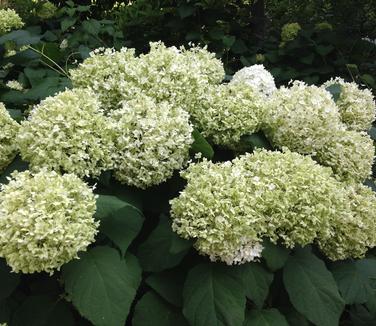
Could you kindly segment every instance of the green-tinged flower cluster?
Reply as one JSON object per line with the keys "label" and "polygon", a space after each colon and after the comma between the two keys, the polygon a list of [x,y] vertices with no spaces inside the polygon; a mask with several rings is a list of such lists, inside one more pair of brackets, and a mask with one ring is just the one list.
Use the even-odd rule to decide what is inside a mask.
{"label": "green-tinged flower cluster", "polygon": [[339,177],[344,180],[352,180],[362,182],[370,175],[374,157],[374,150],[372,140],[366,134],[355,131],[347,130],[346,126],[341,120],[340,111],[329,93],[325,89],[314,86],[308,86],[302,82],[295,81],[290,88],[282,87],[274,93],[267,105],[265,124],[265,132],[274,146],[281,148],[285,146],[291,150],[303,154],[313,155],[317,161],[326,166],[330,166]]}
{"label": "green-tinged flower cluster", "polygon": [[53,17],[54,17],[57,12],[58,8],[52,3],[49,1],[45,1],[37,11],[37,16],[41,18],[42,19],[49,19]]}
{"label": "green-tinged flower cluster", "polygon": [[290,150],[305,154],[311,154],[316,152],[322,145],[323,141],[329,137],[332,133],[345,128],[341,122],[339,113],[335,103],[329,93],[323,89],[315,86],[307,86],[304,82],[294,81],[290,88],[282,87],[275,92],[269,102],[266,112],[266,126],[265,130],[269,138],[274,145],[278,147],[287,146]]}
{"label": "green-tinged flower cluster", "polygon": [[143,96],[124,103],[122,108],[114,111],[110,114],[115,135],[115,145],[116,151],[114,176],[121,182],[141,188],[159,184],[172,176],[174,170],[182,168],[189,156],[189,149],[193,141],[192,136],[193,127],[190,125],[188,112],[177,106],[173,106],[167,102],[155,102],[151,97]]}
{"label": "green-tinged flower cluster", "polygon": [[1,129],[0,136],[0,174],[15,157],[17,153],[17,147],[15,143],[15,138],[19,128],[19,124],[14,120],[10,116],[3,103],[0,102],[0,131]]}
{"label": "green-tinged flower cluster", "polygon": [[206,161],[192,165],[181,175],[189,182],[178,198],[171,200],[171,215],[173,219],[173,229],[184,238],[194,238],[196,247],[200,253],[208,255],[213,260],[220,260],[230,264],[239,263],[254,260],[256,256],[254,246],[258,247],[264,237],[274,241],[281,240],[288,248],[298,244],[303,246],[313,242],[320,232],[328,236],[323,230],[329,230],[329,221],[335,219],[336,214],[341,211],[344,196],[341,185],[332,175],[331,169],[323,167],[314,162],[310,157],[291,152],[277,152],[260,151],[237,158],[232,162],[214,164]]}
{"label": "green-tinged flower cluster", "polygon": [[13,9],[0,9],[0,36],[9,32],[14,29],[18,29],[23,27],[24,23],[23,23],[21,18],[20,17]]}
{"label": "green-tinged flower cluster", "polygon": [[375,193],[369,188],[360,184],[349,184],[346,188],[348,201],[345,203],[347,210],[341,214],[337,216],[331,221],[328,236],[323,235],[319,239],[318,243],[324,254],[332,260],[341,260],[349,258],[363,258],[368,248],[376,247],[376,202]]}
{"label": "green-tinged flower cluster", "polygon": [[323,147],[317,151],[317,155],[316,159],[323,165],[331,167],[335,173],[343,180],[351,180],[359,182],[363,182],[365,180],[371,175],[374,158],[375,150],[372,139],[364,132],[359,132],[347,130],[333,132],[325,139],[323,139]]}
{"label": "green-tinged flower cluster", "polygon": [[23,85],[19,82],[16,80],[12,80],[8,81],[5,85],[7,87],[14,90],[21,91],[24,89]]}
{"label": "green-tinged flower cluster", "polygon": [[148,95],[158,102],[167,101],[180,106],[187,110],[198,105],[197,94],[203,94],[207,86],[214,83],[220,83],[224,77],[224,70],[221,61],[215,58],[214,54],[208,52],[205,48],[193,47],[189,49],[172,47],[166,47],[162,42],[150,44],[150,52],[136,57],[133,49],[124,48],[119,51],[108,49],[99,49],[93,52],[90,58],[86,59],[78,68],[71,71],[71,77],[75,87],[90,87],[99,95],[104,107],[107,111],[118,108],[123,100],[130,100],[139,94]]}
{"label": "green-tinged flower cluster", "polygon": [[270,72],[267,71],[263,65],[251,65],[253,66],[243,68],[236,72],[233,77],[230,83],[244,83],[250,87],[256,92],[260,92],[267,97],[271,95],[276,89],[276,87],[274,79]]}
{"label": "green-tinged flower cluster", "polygon": [[219,260],[231,265],[254,260],[261,254],[261,243],[264,238],[268,238],[275,242],[280,240],[286,247],[303,246],[317,242],[328,257],[333,260],[364,256],[367,249],[376,245],[376,195],[363,185],[342,183],[333,176],[331,169],[321,166],[309,157],[291,152],[269,152],[264,150],[242,156],[230,162],[216,164],[206,161],[191,165],[182,175],[187,181],[187,185],[178,198],[171,200],[171,215],[173,219],[173,229],[182,237],[195,239],[195,246],[200,253],[209,256],[212,261]]}
{"label": "green-tinged flower cluster", "polygon": [[339,97],[336,103],[339,109],[342,121],[351,129],[360,131],[370,129],[375,118],[376,110],[376,104],[371,91],[367,89],[360,89],[358,85],[354,82],[346,82],[341,78],[336,78],[332,79],[323,84],[323,89],[335,85],[339,85],[341,90]]}
{"label": "green-tinged flower cluster", "polygon": [[73,173],[81,177],[86,176],[98,176],[101,172],[112,168],[114,151],[112,129],[108,119],[103,114],[100,108],[100,103],[92,91],[83,89],[75,89],[65,91],[44,100],[32,110],[28,120],[22,122],[20,130],[17,136],[17,142],[22,158],[30,163],[33,170],[44,168],[64,172]]}
{"label": "green-tinged flower cluster", "polygon": [[26,171],[21,173],[14,173],[9,183],[1,187],[0,198],[0,257],[4,257],[14,272],[31,273],[44,271],[51,274],[65,263],[76,258],[78,252],[86,250],[87,246],[92,243],[97,232],[98,223],[93,218],[96,208],[96,200],[91,188],[77,177],[71,174],[60,175],[53,171],[42,171],[36,174]]}
{"label": "green-tinged flower cluster", "polygon": [[282,43],[285,43],[294,40],[297,36],[299,32],[301,29],[301,27],[299,23],[286,23],[282,28],[281,33],[281,37]]}
{"label": "green-tinged flower cluster", "polygon": [[206,92],[200,99],[200,105],[191,113],[194,123],[204,136],[209,138],[216,144],[234,148],[243,134],[251,134],[259,130],[264,117],[264,98],[262,94],[251,87],[244,83],[235,83],[231,84],[214,85],[208,88]]}

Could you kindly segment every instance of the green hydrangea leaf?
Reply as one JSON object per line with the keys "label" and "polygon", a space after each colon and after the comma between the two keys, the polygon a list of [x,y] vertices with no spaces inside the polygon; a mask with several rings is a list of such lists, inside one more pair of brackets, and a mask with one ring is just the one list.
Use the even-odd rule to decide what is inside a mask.
{"label": "green hydrangea leaf", "polygon": [[188,326],[188,324],[181,312],[177,309],[165,302],[159,297],[155,294],[151,292],[147,292],[136,305],[135,312],[132,325],[137,326],[151,326],[149,325],[158,326]]}
{"label": "green hydrangea leaf", "polygon": [[201,134],[198,130],[194,130],[192,134],[194,141],[192,145],[191,146],[191,151],[194,153],[202,153],[202,155],[208,159],[210,159],[214,156],[214,151],[212,147]]}
{"label": "green hydrangea leaf", "polygon": [[68,303],[58,297],[45,295],[40,295],[38,296],[28,296],[26,299],[15,312],[11,325],[18,326],[22,326],[26,325],[31,326],[75,326],[74,316]]}
{"label": "green hydrangea leaf", "polygon": [[81,255],[79,260],[72,261],[63,267],[62,271],[62,275],[65,285],[65,289],[70,298],[80,314],[92,322],[95,326],[120,326],[124,325],[141,279],[141,270],[136,258],[129,253],[123,260],[115,249],[108,247],[96,247]]}
{"label": "green hydrangea leaf", "polygon": [[285,263],[288,258],[290,251],[290,250],[286,248],[272,243],[268,240],[266,240],[262,243],[264,248],[262,252],[262,257],[265,259],[267,267],[272,271],[275,271],[283,267]]}
{"label": "green hydrangea leaf", "polygon": [[144,220],[142,213],[136,207],[114,196],[104,195],[99,195],[97,199],[97,210],[95,216],[100,222],[100,226],[99,230],[115,243],[121,251],[122,255],[124,255],[128,247],[140,231]]}
{"label": "green hydrangea leaf", "polygon": [[290,256],[287,261],[283,271],[283,281],[291,302],[295,309],[316,325],[327,326],[338,325],[339,319],[343,311],[345,303],[339,294],[337,286],[332,275],[327,269],[323,261],[316,257],[308,248],[297,250],[295,254]]}
{"label": "green hydrangea leaf", "polygon": [[11,270],[7,265],[4,259],[0,259],[0,300],[2,300],[6,298],[12,294],[12,293],[18,285],[20,281],[20,275],[15,273],[11,273]]}
{"label": "green hydrangea leaf", "polygon": [[371,299],[374,293],[371,281],[376,279],[376,259],[362,259],[362,260],[338,262],[333,265],[332,270],[333,276],[337,283],[340,292],[346,303],[347,304],[361,304],[366,302]]}
{"label": "green hydrangea leaf", "polygon": [[235,326],[242,325],[244,318],[245,305],[246,301],[242,283],[231,268],[217,264],[200,264],[192,269],[188,274],[187,279],[184,285],[183,297],[184,302],[183,307],[183,313],[191,325],[200,326]]}
{"label": "green hydrangea leaf", "polygon": [[342,88],[342,86],[340,84],[336,83],[327,87],[326,90],[331,94],[334,101],[337,102],[341,94]]}
{"label": "green hydrangea leaf", "polygon": [[178,265],[187,253],[191,246],[191,242],[179,237],[171,228],[171,222],[165,215],[161,215],[159,223],[144,243],[140,245],[137,255],[144,271],[158,272]]}
{"label": "green hydrangea leaf", "polygon": [[182,295],[183,291],[183,285],[185,280],[186,274],[183,270],[179,269],[173,269],[175,270],[170,270],[159,273],[155,273],[151,275],[146,279],[146,283],[155,291],[162,297],[171,304],[176,306],[181,307],[183,303],[183,299]]}
{"label": "green hydrangea leaf", "polygon": [[269,292],[270,285],[273,280],[273,274],[268,271],[259,263],[247,263],[237,267],[237,271],[241,280],[243,281],[243,286],[246,292],[246,296],[256,304],[260,308],[262,308],[264,302]]}
{"label": "green hydrangea leaf", "polygon": [[274,309],[257,310],[253,310],[248,313],[246,317],[246,322],[245,320],[244,326],[289,326],[285,318],[278,310],[273,308]]}

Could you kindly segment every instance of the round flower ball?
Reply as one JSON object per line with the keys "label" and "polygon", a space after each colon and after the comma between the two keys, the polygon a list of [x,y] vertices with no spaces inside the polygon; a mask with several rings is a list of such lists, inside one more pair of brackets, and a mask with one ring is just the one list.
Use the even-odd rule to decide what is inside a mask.
{"label": "round flower ball", "polygon": [[261,256],[262,248],[260,235],[265,227],[264,219],[255,212],[254,200],[250,201],[252,189],[248,188],[247,184],[240,171],[233,169],[231,162],[221,163],[213,163],[205,160],[201,163],[193,164],[180,174],[187,180],[187,185],[177,198],[171,200],[171,216],[173,220],[172,229],[184,239],[195,239],[194,246],[200,254],[209,256],[211,261],[222,261],[229,265],[240,264],[256,260]]}
{"label": "round flower ball", "polygon": [[0,9],[0,36],[9,32],[14,29],[18,29],[23,27],[24,23],[23,24],[22,20],[18,14],[12,9]]}
{"label": "round flower ball", "polygon": [[17,134],[19,128],[19,124],[10,116],[3,103],[0,102],[0,127],[1,131],[0,136],[0,173],[4,171],[4,170],[12,161],[15,157],[17,153],[17,147],[15,141],[14,141]]}
{"label": "round flower ball", "polygon": [[372,167],[374,160],[375,150],[373,142],[369,135],[364,132],[359,132],[348,130],[342,130],[340,131],[335,131],[324,140],[322,148],[317,152],[316,159],[323,165],[331,167],[334,173],[344,180],[351,180],[359,182],[362,182],[368,178],[372,173]]}
{"label": "round flower ball", "polygon": [[368,249],[376,246],[376,196],[372,189],[360,184],[354,183],[350,183],[344,188],[347,194],[345,203],[346,209],[342,214],[335,215],[330,222],[330,232],[320,237],[318,243],[321,250],[328,257],[332,260],[342,260],[350,258],[363,258]]}
{"label": "round flower ball", "polygon": [[309,86],[304,83],[299,81],[294,81],[290,88],[282,87],[275,92],[267,104],[265,132],[267,136],[274,146],[281,148],[285,146],[291,150],[303,154],[312,154],[322,147],[323,141],[329,137],[334,131],[346,129],[341,121],[337,106],[328,92],[321,88],[314,86]]}
{"label": "round flower ball", "polygon": [[207,91],[200,99],[200,105],[194,111],[190,112],[195,125],[202,133],[206,137],[213,141],[215,144],[231,148],[236,148],[240,140],[241,136],[254,133],[260,129],[264,116],[265,101],[261,93],[243,83],[214,85],[207,89]]}
{"label": "round flower ball", "polygon": [[268,72],[262,64],[257,65],[253,65],[249,67],[245,67],[235,73],[230,83],[232,84],[237,83],[243,83],[247,85],[255,90],[260,92],[267,97],[274,93],[277,88],[276,87],[274,79],[270,72]]}
{"label": "round flower ball", "polygon": [[376,104],[372,92],[368,89],[362,89],[354,82],[346,82],[341,78],[338,77],[325,82],[322,87],[325,89],[334,85],[340,85],[340,92],[339,97],[336,103],[339,109],[342,121],[347,125],[349,129],[360,131],[364,131],[370,129],[375,118],[376,110]]}
{"label": "round flower ball", "polygon": [[281,30],[281,37],[282,43],[285,43],[294,40],[297,36],[299,32],[301,29],[301,27],[299,23],[288,23],[284,25]]}
{"label": "round flower ball", "polygon": [[85,89],[74,89],[65,91],[44,100],[32,110],[28,120],[22,122],[20,130],[17,136],[17,140],[22,158],[30,163],[32,170],[38,170],[44,168],[61,172],[73,173],[81,177],[97,177],[104,171],[113,168],[113,147],[112,130],[109,122],[102,112],[100,103],[93,92]]}
{"label": "round flower ball", "polygon": [[162,183],[172,176],[174,171],[182,168],[189,156],[189,149],[193,141],[192,134],[193,128],[190,123],[188,113],[180,107],[173,106],[167,102],[156,103],[151,97],[142,96],[124,103],[122,108],[114,111],[110,114],[115,136],[115,159],[116,165],[114,171],[115,178],[122,183],[144,189]]}
{"label": "round flower ball", "polygon": [[97,231],[98,224],[93,218],[96,208],[96,199],[91,188],[75,175],[70,174],[60,175],[53,171],[43,171],[33,174],[29,171],[13,173],[9,184],[1,186],[0,199],[0,257],[3,257],[14,272],[31,273],[44,271],[52,274],[55,270],[59,270],[62,265],[77,257],[78,252],[85,251],[88,245],[93,242]]}

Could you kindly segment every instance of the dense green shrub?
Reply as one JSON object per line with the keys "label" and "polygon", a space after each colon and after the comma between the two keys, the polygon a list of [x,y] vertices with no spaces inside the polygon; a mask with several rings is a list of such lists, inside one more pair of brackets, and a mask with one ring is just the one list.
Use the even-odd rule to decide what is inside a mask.
{"label": "dense green shrub", "polygon": [[[53,16],[37,15],[38,6],[27,8],[20,14],[25,26],[0,36],[0,325],[136,325],[232,325],[324,326],[341,325],[369,326],[376,323],[376,198],[372,170],[376,129],[372,126],[376,109],[373,95],[365,86],[372,86],[372,42],[358,38],[351,52],[343,52],[350,43],[329,19],[330,25],[314,15],[309,27],[303,17],[285,21],[279,20],[258,30],[257,14],[261,1],[136,1],[127,7],[111,1],[54,2],[58,9]],[[347,76],[349,71],[359,84],[332,77]],[[192,40],[217,51],[217,55],[200,46],[186,44]],[[28,1],[9,1],[15,8]]]}

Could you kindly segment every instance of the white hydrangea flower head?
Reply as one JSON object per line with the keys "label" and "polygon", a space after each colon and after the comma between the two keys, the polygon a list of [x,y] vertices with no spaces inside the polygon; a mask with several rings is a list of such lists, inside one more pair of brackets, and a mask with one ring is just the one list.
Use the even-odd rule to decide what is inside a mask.
{"label": "white hydrangea flower head", "polygon": [[44,271],[52,274],[55,270],[59,270],[62,265],[77,257],[78,252],[85,251],[89,244],[93,242],[97,232],[98,224],[93,218],[96,208],[96,199],[91,188],[75,175],[71,174],[60,175],[53,171],[41,171],[33,175],[30,171],[13,173],[9,184],[1,186],[0,199],[0,257],[3,257],[14,272],[31,273]]}
{"label": "white hydrangea flower head", "polygon": [[347,195],[347,200],[345,204],[347,209],[344,213],[336,216],[330,223],[330,229],[329,234],[320,237],[318,243],[324,254],[332,260],[341,260],[351,258],[364,258],[368,249],[376,246],[376,197],[374,192],[366,186],[356,183],[351,183],[346,187]]}
{"label": "white hydrangea flower head", "polygon": [[23,85],[19,82],[16,80],[11,80],[9,81],[5,84],[6,86],[7,87],[14,90],[21,91],[24,89]]}
{"label": "white hydrangea flower head", "polygon": [[110,116],[115,133],[116,163],[114,174],[115,178],[123,183],[144,189],[151,186],[160,184],[172,176],[174,171],[182,168],[189,158],[189,149],[193,141],[192,134],[193,128],[189,121],[189,114],[180,107],[173,106],[167,102],[156,103],[151,97],[142,96],[124,103],[122,108],[112,112]]}
{"label": "white hydrangea flower head", "polygon": [[195,125],[202,133],[206,137],[213,141],[215,144],[227,147],[234,148],[240,140],[241,136],[247,134],[251,134],[259,130],[264,117],[265,102],[262,95],[257,91],[241,83],[214,85],[207,89],[205,94],[200,97],[200,105],[194,110],[190,112]]}
{"label": "white hydrangea flower head", "polygon": [[341,91],[338,99],[336,103],[339,109],[342,121],[347,125],[349,129],[360,131],[366,131],[372,126],[372,122],[375,120],[376,110],[376,103],[372,93],[369,89],[362,89],[354,82],[346,82],[341,78],[338,77],[331,79],[322,85],[324,89],[332,85],[340,84]]}
{"label": "white hydrangea flower head", "polygon": [[192,238],[196,240],[194,246],[201,254],[208,255],[212,261],[219,260],[231,265],[255,260],[261,253],[262,249],[260,244],[263,238],[269,238],[273,241],[281,240],[287,247],[293,247],[297,244],[303,246],[313,242],[320,233],[328,235],[330,219],[341,211],[345,196],[340,182],[335,179],[330,168],[323,167],[314,161],[310,157],[291,152],[278,152],[258,151],[253,154],[247,154],[229,162],[215,164],[207,161],[190,165],[181,175],[188,181],[186,187],[179,196],[171,201],[171,215],[173,219],[172,229],[185,239]]}
{"label": "white hydrangea flower head", "polygon": [[15,142],[15,138],[19,128],[19,124],[10,116],[3,103],[0,102],[0,127],[1,131],[0,136],[0,173],[10,164],[15,157],[17,153],[17,147]]}
{"label": "white hydrangea flower head", "polygon": [[24,25],[21,18],[20,17],[13,9],[0,9],[0,36],[9,32],[14,29],[18,29],[23,27]]}
{"label": "white hydrangea flower head", "polygon": [[135,82],[139,78],[147,78],[147,76],[139,75],[137,60],[134,49],[123,48],[119,51],[109,48],[100,48],[91,52],[89,57],[75,69],[70,70],[71,79],[74,87],[86,88],[90,88],[99,98],[105,111],[109,111],[120,107],[120,102],[125,99],[130,99],[140,91]]}
{"label": "white hydrangea flower head", "polygon": [[268,107],[266,111],[266,122],[265,131],[268,137],[275,147],[280,147],[287,146],[290,150],[305,154],[311,154],[316,152],[322,145],[323,141],[331,135],[334,131],[346,129],[341,121],[337,106],[329,93],[323,89],[315,86],[309,86],[304,83],[299,81],[294,81],[290,88],[282,87],[275,92],[268,103]]}
{"label": "white hydrangea flower head", "polygon": [[267,97],[273,94],[277,90],[274,79],[270,72],[266,70],[262,64],[257,64],[259,65],[254,65],[247,67],[242,68],[242,69],[235,73],[230,83],[244,83],[255,90],[260,92]]}
{"label": "white hydrangea flower head", "polygon": [[97,177],[104,171],[113,168],[113,154],[114,150],[112,130],[108,119],[104,115],[100,108],[101,104],[93,92],[85,89],[74,89],[65,91],[44,100],[32,110],[28,120],[22,122],[20,130],[17,136],[17,142],[22,158],[29,162],[33,170],[44,168],[61,172],[73,173],[81,177]]}
{"label": "white hydrangea flower head", "polygon": [[181,192],[180,196],[171,201],[171,215],[173,219],[172,229],[185,239],[192,238],[196,240],[194,245],[200,254],[208,255],[212,261],[222,261],[230,265],[254,260],[261,255],[261,240],[258,234],[262,232],[263,221],[254,212],[254,208],[246,202],[249,198],[248,191],[245,180],[239,177],[237,173],[233,171],[231,162],[216,164],[205,160],[201,163],[191,164],[186,171],[182,172],[182,176],[188,181],[186,188]]}
{"label": "white hydrangea flower head", "polygon": [[317,153],[316,159],[323,165],[330,166],[333,170],[341,179],[362,182],[372,174],[372,167],[374,160],[375,150],[373,142],[369,135],[364,132],[358,132],[349,130],[335,131],[323,141],[323,146]]}
{"label": "white hydrangea flower head", "polygon": [[167,47],[161,42],[156,43],[150,43],[150,52],[136,57],[134,49],[123,48],[119,52],[112,49],[100,49],[92,53],[90,58],[86,59],[78,68],[71,71],[71,76],[74,86],[91,88],[98,94],[106,111],[119,108],[124,100],[131,100],[140,93],[154,98],[157,102],[169,101],[190,111],[190,107],[194,107],[199,104],[196,95],[204,93],[207,86],[213,83],[220,83],[224,77],[224,69],[221,61],[215,58],[214,54],[208,52],[205,48],[193,47],[189,49],[172,47]]}
{"label": "white hydrangea flower head", "polygon": [[264,217],[267,232],[265,235],[273,241],[280,240],[286,247],[293,247],[297,244],[304,246],[314,241],[319,232],[325,233],[329,225],[329,218],[338,213],[342,208],[343,194],[340,183],[334,177],[331,169],[318,164],[309,156],[305,156],[285,149],[285,152],[259,150],[254,153],[241,156],[233,161],[235,166],[243,169],[242,177],[248,179],[248,186],[252,191],[254,199],[250,200]]}

